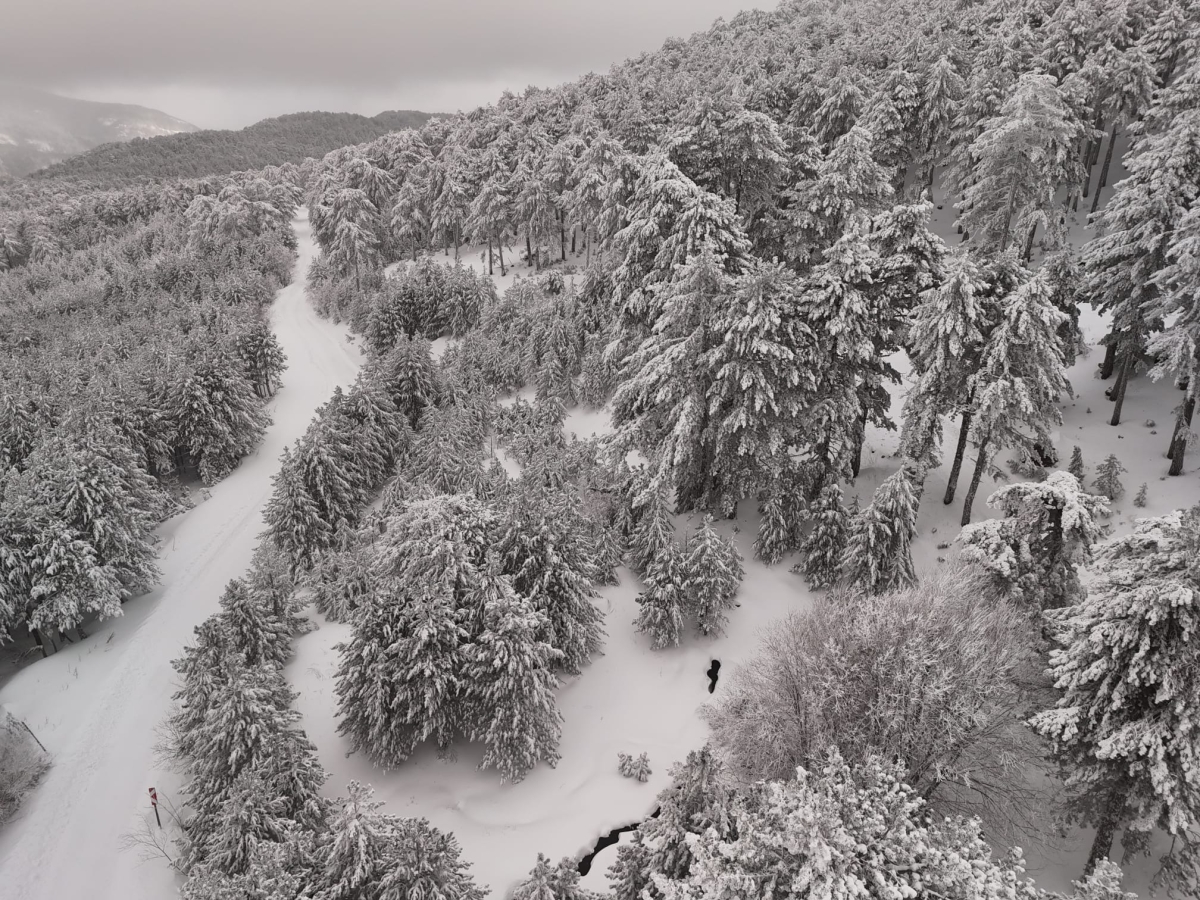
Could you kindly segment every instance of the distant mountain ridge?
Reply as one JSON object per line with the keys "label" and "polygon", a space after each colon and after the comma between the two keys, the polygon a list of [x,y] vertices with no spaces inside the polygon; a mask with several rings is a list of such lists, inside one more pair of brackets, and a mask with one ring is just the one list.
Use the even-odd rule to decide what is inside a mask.
{"label": "distant mountain ridge", "polygon": [[198,130],[188,133],[106,144],[32,174],[32,178],[87,182],[103,187],[118,186],[153,179],[191,178],[304,161],[308,157],[321,158],[328,152],[349,145],[364,143],[394,131],[421,126],[436,114],[407,110],[391,110],[369,117],[351,113],[303,112],[266,119],[240,130]]}
{"label": "distant mountain ridge", "polygon": [[0,175],[21,176],[107,143],[196,131],[196,126],[157,110],[130,104],[102,103],[64,97],[42,90],[0,82]]}

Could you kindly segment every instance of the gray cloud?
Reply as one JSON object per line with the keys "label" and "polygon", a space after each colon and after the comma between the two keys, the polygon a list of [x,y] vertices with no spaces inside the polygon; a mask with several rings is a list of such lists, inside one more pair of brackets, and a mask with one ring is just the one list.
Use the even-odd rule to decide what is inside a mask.
{"label": "gray cloud", "polygon": [[748,7],[769,8],[775,0],[502,0],[86,0],[16,0],[5,13],[0,33],[0,77],[55,87],[83,97],[141,103],[208,125],[244,124],[258,117],[304,108],[335,108],[366,112],[396,106],[448,110],[494,100],[503,86],[521,90],[529,83],[552,84],[656,47],[668,36],[685,36]]}

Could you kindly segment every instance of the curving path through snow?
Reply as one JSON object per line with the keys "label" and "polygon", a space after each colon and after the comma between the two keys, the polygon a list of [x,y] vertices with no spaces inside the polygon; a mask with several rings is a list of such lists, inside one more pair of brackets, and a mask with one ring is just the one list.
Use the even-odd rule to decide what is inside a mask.
{"label": "curving path through snow", "polygon": [[216,610],[224,584],[248,570],[281,451],[304,433],[316,409],[338,385],[349,387],[361,365],[360,353],[347,340],[347,330],[318,317],[304,296],[304,277],[316,251],[304,210],[294,223],[300,249],[291,284],[279,291],[271,311],[272,326],[289,360],[281,388],[268,405],[273,421],[260,448],[211,491],[211,498],[160,527],[162,583],[154,592],[126,603],[124,616],[97,627],[88,639],[24,669],[0,690],[0,703],[25,720],[54,757],[54,765],[14,819],[0,831],[0,895],[25,900],[160,900],[177,895],[174,875],[161,861],[146,861],[138,848],[122,849],[122,837],[154,821],[148,802],[148,787],[156,786],[161,798],[178,797],[179,779],[163,767],[154,750],[158,729],[168,714],[175,674],[169,663],[190,639],[194,627]]}

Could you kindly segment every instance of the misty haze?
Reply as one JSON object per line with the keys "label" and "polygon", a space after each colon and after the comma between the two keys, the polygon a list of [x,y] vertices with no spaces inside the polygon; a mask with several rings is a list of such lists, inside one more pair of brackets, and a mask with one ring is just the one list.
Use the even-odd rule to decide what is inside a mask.
{"label": "misty haze", "polygon": [[1122,900],[1200,897],[1200,495],[1193,420],[1200,383],[1200,5],[1190,0],[615,0],[609,3],[253,0],[14,0],[0,17],[0,897],[27,900]]}

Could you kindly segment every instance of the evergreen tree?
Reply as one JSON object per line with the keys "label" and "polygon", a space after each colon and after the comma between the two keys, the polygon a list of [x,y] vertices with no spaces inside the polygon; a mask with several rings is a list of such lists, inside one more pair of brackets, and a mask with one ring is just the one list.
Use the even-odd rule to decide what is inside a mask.
{"label": "evergreen tree", "polygon": [[964,192],[959,223],[969,233],[972,244],[986,251],[1005,252],[1016,233],[1024,239],[1024,257],[1029,258],[1035,229],[1040,224],[1053,241],[1063,240],[1063,218],[1054,194],[1064,185],[1072,187],[1079,182],[1076,147],[1083,129],[1062,97],[1053,76],[1030,73],[1023,75],[995,118],[988,120],[970,148],[971,157],[976,160],[972,180]]}
{"label": "evergreen tree", "polygon": [[1111,501],[1115,500],[1124,493],[1124,488],[1119,476],[1127,471],[1121,464],[1114,454],[1109,454],[1097,469],[1094,484],[1095,489],[1103,496]]}
{"label": "evergreen tree", "polygon": [[803,560],[796,567],[804,576],[810,588],[814,590],[830,586],[840,579],[842,570],[841,566],[850,532],[851,522],[859,518],[856,503],[850,510],[843,504],[841,487],[834,482],[825,486],[809,508],[809,516],[812,521],[812,528],[799,549]]}
{"label": "evergreen tree", "polygon": [[350,641],[337,647],[341,656],[335,686],[341,720],[337,730],[381,765],[393,766],[408,758],[420,744],[432,737],[442,752],[447,750],[463,720],[461,698],[464,658],[462,644],[468,637],[448,599],[432,590],[417,592],[414,586],[412,594],[396,594],[384,588],[365,598]]}
{"label": "evergreen tree", "polygon": [[964,557],[981,565],[996,581],[1002,593],[1013,601],[1039,609],[1057,608],[1077,602],[1084,592],[1078,577],[1077,567],[1090,562],[1092,547],[1102,531],[1096,519],[1108,513],[1107,503],[1083,491],[1079,482],[1071,472],[1053,472],[1042,482],[1019,483],[1002,488],[988,498],[988,506],[1003,512],[1003,517],[964,527],[960,536]]}
{"label": "evergreen tree", "polygon": [[314,558],[331,540],[333,528],[322,516],[319,506],[309,494],[295,456],[290,449],[285,447],[281,458],[279,470],[273,477],[274,491],[264,511],[264,519],[267,525],[266,535],[290,558],[295,568],[304,569],[311,567]]}
{"label": "evergreen tree", "polygon": [[572,526],[571,517],[554,515],[543,502],[534,501],[510,512],[509,522],[496,543],[496,549],[517,593],[530,601],[534,609],[546,616],[549,628],[546,637],[551,646],[561,654],[561,665],[568,674],[578,674],[603,645],[603,615],[595,604],[596,593],[590,581],[597,566],[584,542],[585,535]]}
{"label": "evergreen tree", "polygon": [[671,551],[675,529],[664,491],[660,484],[651,484],[632,498],[637,518],[636,523],[630,536],[630,557],[632,569],[640,574],[648,572],[658,559]]}
{"label": "evergreen tree", "polygon": [[238,336],[236,346],[237,352],[242,362],[245,377],[253,386],[258,396],[263,398],[272,396],[279,382],[280,376],[286,367],[286,356],[266,321],[256,320]]}
{"label": "evergreen tree", "polygon": [[722,538],[713,526],[712,516],[705,516],[686,548],[686,559],[683,564],[685,579],[683,588],[687,598],[687,604],[696,619],[700,632],[705,635],[722,633],[726,619],[725,610],[732,608],[744,574],[741,557],[733,543]]}
{"label": "evergreen tree", "polygon": [[850,521],[841,566],[842,573],[849,583],[871,594],[883,593],[915,584],[917,580],[911,553],[911,542],[916,530],[917,506],[915,487],[916,472],[909,466],[904,466],[881,484],[868,507]]}
{"label": "evergreen tree", "polygon": [[519,885],[512,894],[513,900],[595,900],[596,895],[578,885],[580,877],[576,862],[567,856],[554,867],[543,854],[539,853],[537,861],[528,878]]}
{"label": "evergreen tree", "polygon": [[755,556],[767,565],[774,565],[788,552],[794,548],[790,544],[793,530],[787,520],[785,499],[779,494],[771,494],[758,505],[761,517],[757,536],[754,544]]}
{"label": "evergreen tree", "polygon": [[1049,429],[1062,421],[1057,402],[1061,395],[1071,391],[1066,375],[1059,329],[1066,317],[1050,303],[1046,282],[1040,272],[1024,283],[1005,301],[1003,318],[990,335],[983,352],[980,370],[970,381],[976,409],[974,428],[977,457],[971,483],[964,501],[962,524],[969,524],[973,501],[983,474],[997,449],[1014,445],[1026,454],[1032,453],[1034,444],[1050,447]]}
{"label": "evergreen tree", "polygon": [[222,622],[230,646],[241,653],[247,665],[283,665],[291,655],[291,630],[287,622],[275,615],[271,605],[241,579],[233,579],[227,585],[220,601]]}
{"label": "evergreen tree", "polygon": [[1147,491],[1148,487],[1147,483],[1143,483],[1140,487],[1133,501],[1135,507],[1144,508],[1147,504]]}
{"label": "evergreen tree", "polygon": [[340,531],[335,537],[331,549],[320,555],[307,582],[316,608],[331,621],[350,623],[355,612],[375,590],[376,582],[372,567],[373,560],[371,546],[365,535],[347,528]]}
{"label": "evergreen tree", "polygon": [[672,541],[659,551],[642,575],[645,587],[636,600],[640,610],[634,624],[637,630],[650,636],[652,649],[657,650],[680,645],[689,605],[686,583],[688,575],[686,552]]}
{"label": "evergreen tree", "polygon": [[433,829],[425,819],[404,819],[377,812],[382,804],[371,801],[371,789],[351,781],[347,797],[337,800],[328,831],[321,835],[316,855],[318,873],[312,894],[315,900],[390,900],[397,897],[435,897],[444,900],[483,900],[484,894],[473,882],[460,858],[460,849],[454,837]]}
{"label": "evergreen tree", "polygon": [[485,743],[485,752],[479,768],[496,768],[504,781],[519,782],[541,760],[554,766],[560,757],[557,750],[562,720],[554,699],[558,681],[553,669],[563,655],[539,637],[547,627],[547,618],[509,588],[505,594],[489,601],[484,611],[484,632],[464,649],[463,683],[468,686],[467,704],[471,738]]}
{"label": "evergreen tree", "polygon": [[1077,444],[1073,448],[1072,453],[1067,470],[1069,474],[1073,475],[1080,484],[1083,484],[1085,471],[1081,448]]}
{"label": "evergreen tree", "polygon": [[643,821],[635,832],[633,842],[618,847],[616,860],[609,871],[609,878],[614,887],[614,900],[639,900],[645,896],[656,899],[662,896],[660,882],[654,876],[676,879],[686,878],[692,870],[693,858],[689,836],[711,832],[722,838],[732,837],[732,795],[722,782],[722,766],[709,745],[689,753],[684,762],[675,764],[669,772],[673,783],[657,797],[659,816]]}
{"label": "evergreen tree", "polygon": [[1108,856],[1116,829],[1124,828],[1123,843],[1127,849],[1144,849],[1152,829],[1162,828],[1177,839],[1185,856],[1196,852],[1188,836],[1200,816],[1200,796],[1194,776],[1196,762],[1197,674],[1195,640],[1200,589],[1195,564],[1200,543],[1200,513],[1194,511],[1138,521],[1133,534],[1104,543],[1097,551],[1086,596],[1078,604],[1049,614],[1059,648],[1051,653],[1051,671],[1062,694],[1055,708],[1034,716],[1032,726],[1051,741],[1071,787],[1077,791],[1076,813],[1082,822],[1097,829],[1088,860],[1088,871]]}

